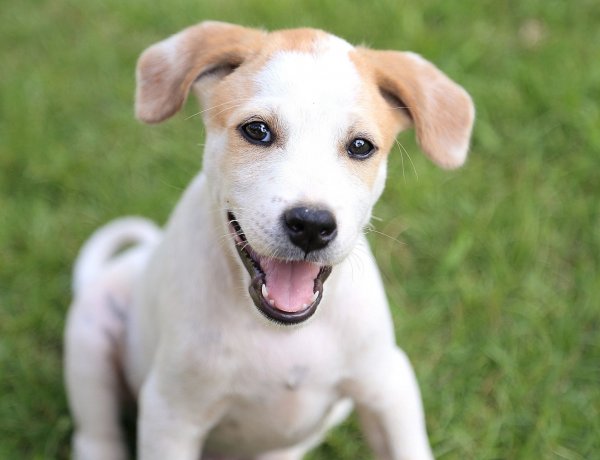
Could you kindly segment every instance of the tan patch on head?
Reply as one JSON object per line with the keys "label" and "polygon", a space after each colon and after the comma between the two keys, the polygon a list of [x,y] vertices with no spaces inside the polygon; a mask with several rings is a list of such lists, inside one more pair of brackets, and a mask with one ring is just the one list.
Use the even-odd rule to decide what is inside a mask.
{"label": "tan patch on head", "polygon": [[238,68],[234,74],[230,75],[209,92],[203,91],[201,81],[198,86],[199,94],[205,105],[203,110],[206,114],[205,120],[209,124],[224,127],[226,126],[232,112],[249,100],[256,91],[254,78],[276,53],[285,51],[303,53],[313,53],[317,51],[319,42],[330,35],[320,30],[304,28],[277,31],[266,34],[252,54],[248,56],[243,65]]}
{"label": "tan patch on head", "polygon": [[[233,171],[255,171],[259,174],[261,161],[265,158],[265,149],[274,149],[283,145],[286,140],[285,130],[280,124],[276,113],[262,112],[260,107],[254,105],[249,107],[248,102],[254,98],[259,90],[257,80],[257,76],[277,53],[285,52],[300,53],[314,53],[318,51],[319,42],[328,36],[325,32],[311,29],[293,29],[274,32],[267,34],[259,47],[231,74],[211,82],[211,77],[199,80],[194,89],[201,101],[204,121],[208,128],[223,132],[227,138],[227,149],[230,153],[220,157],[220,167],[227,177],[234,177]],[[249,144],[236,129],[248,117],[260,116],[278,135],[276,143],[268,147]]]}
{"label": "tan patch on head", "polygon": [[[350,127],[339,147],[339,152],[351,173],[360,179],[368,188],[372,188],[380,173],[381,163],[387,161],[387,156],[393,144],[398,131],[411,125],[410,119],[403,110],[392,108],[382,95],[377,83],[374,70],[358,52],[349,46],[349,57],[359,74],[363,83],[360,90],[360,94],[351,96],[358,97],[362,122]],[[311,29],[295,29],[269,33],[264,42],[264,46],[231,75],[213,88],[210,95],[204,98],[211,106],[205,107],[207,124],[224,129],[230,129],[231,116],[256,93],[256,84],[254,78],[276,53],[286,51],[310,54],[319,52],[328,37],[334,37],[322,31]],[[378,151],[371,157],[362,161],[351,158],[347,152],[348,143],[357,137],[363,137],[372,141],[378,147]],[[238,135],[230,139],[230,148],[234,151],[239,150],[259,150],[263,147],[250,146]],[[254,155],[243,156],[230,159],[232,167],[239,167],[253,160]],[[275,122],[266,120],[272,126]]]}
{"label": "tan patch on head", "polygon": [[[383,96],[377,84],[373,68],[362,57],[356,49],[352,49],[349,53],[349,57],[359,74],[363,84],[357,97],[360,115],[363,121],[350,127],[348,134],[345,138],[347,143],[340,146],[341,155],[345,157],[345,162],[351,172],[370,188],[372,188],[380,173],[382,162],[386,162],[389,152],[393,146],[397,135],[399,131],[405,129],[411,125],[410,119],[403,110],[393,108]],[[370,157],[364,160],[354,159],[347,154],[348,143],[359,136],[374,143],[378,150]]]}
{"label": "tan patch on head", "polygon": [[202,102],[202,111],[204,121],[207,126],[221,129],[226,128],[233,112],[237,111],[240,107],[247,103],[256,92],[255,84],[252,77],[256,72],[254,69],[256,63],[248,63],[223,79],[208,86],[206,81],[200,81],[195,85],[194,89],[199,98]]}
{"label": "tan patch on head", "polygon": [[269,55],[276,51],[291,51],[303,53],[313,53],[317,49],[319,41],[331,35],[321,30],[306,28],[300,28],[296,29],[291,29],[276,31],[269,34],[269,44],[266,50]]}
{"label": "tan patch on head", "polygon": [[412,125],[411,119],[407,114],[406,109],[402,101],[398,100],[399,105],[391,104],[384,96],[377,80],[377,76],[374,68],[363,56],[359,49],[355,49],[350,53],[350,57],[364,82],[364,93],[362,96],[362,103],[373,118],[381,133],[383,145],[381,147],[387,154],[393,145],[395,138],[399,132],[408,128]]}

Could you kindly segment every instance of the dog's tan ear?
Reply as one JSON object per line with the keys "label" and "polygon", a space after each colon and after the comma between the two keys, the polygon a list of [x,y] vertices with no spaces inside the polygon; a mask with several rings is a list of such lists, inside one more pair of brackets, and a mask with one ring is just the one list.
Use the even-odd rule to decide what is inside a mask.
{"label": "dog's tan ear", "polygon": [[435,66],[418,55],[410,52],[380,51],[360,48],[359,53],[364,56],[374,70],[377,83],[383,94],[399,100],[409,113],[415,126],[417,140],[424,153],[436,164],[449,169],[461,166],[466,159],[474,120],[475,109],[471,98],[463,88],[451,80]]}
{"label": "dog's tan ear", "polygon": [[204,22],[188,28],[150,47],[143,52],[138,61],[136,75],[137,84],[135,103],[135,112],[138,119],[147,123],[158,123],[168,118],[177,112],[185,101],[192,85],[198,78],[208,74],[231,71],[243,63],[246,58],[259,46],[265,35],[262,31],[219,22]]}

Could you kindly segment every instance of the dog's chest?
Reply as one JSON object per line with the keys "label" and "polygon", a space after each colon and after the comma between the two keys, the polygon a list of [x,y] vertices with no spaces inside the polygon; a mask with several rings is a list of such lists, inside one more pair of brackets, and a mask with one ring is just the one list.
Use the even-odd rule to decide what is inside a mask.
{"label": "dog's chest", "polygon": [[340,397],[337,387],[341,376],[340,368],[342,361],[341,351],[330,338],[306,331],[278,331],[274,334],[256,334],[240,340],[235,353],[238,358],[231,376],[227,397],[230,402],[228,411],[209,437],[208,447],[219,452],[249,454],[296,444],[322,428],[323,423]]}

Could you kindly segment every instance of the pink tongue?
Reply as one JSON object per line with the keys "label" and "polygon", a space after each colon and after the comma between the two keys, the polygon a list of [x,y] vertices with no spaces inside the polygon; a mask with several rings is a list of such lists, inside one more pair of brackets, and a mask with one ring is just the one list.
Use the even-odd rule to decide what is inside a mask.
{"label": "pink tongue", "polygon": [[274,300],[276,308],[286,312],[297,312],[302,310],[312,303],[313,295],[314,282],[319,273],[321,267],[313,263],[301,261],[286,262],[269,258],[261,258],[260,265],[266,276],[266,284],[269,298]]}

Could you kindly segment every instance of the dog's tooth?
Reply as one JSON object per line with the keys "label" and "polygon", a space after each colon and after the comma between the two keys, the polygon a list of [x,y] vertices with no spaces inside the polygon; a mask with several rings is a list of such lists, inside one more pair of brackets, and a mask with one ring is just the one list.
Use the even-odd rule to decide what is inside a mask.
{"label": "dog's tooth", "polygon": [[315,291],[312,298],[312,302],[315,302],[317,299],[320,293],[320,291],[316,291],[316,293]]}
{"label": "dog's tooth", "polygon": [[268,300],[271,306],[274,306],[275,302],[274,299],[270,299]]}
{"label": "dog's tooth", "polygon": [[266,284],[262,284],[262,289],[261,287],[262,294],[265,299],[268,299],[269,294],[267,289]]}

